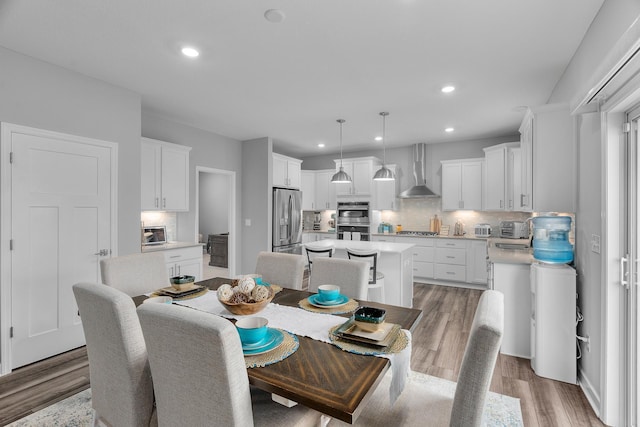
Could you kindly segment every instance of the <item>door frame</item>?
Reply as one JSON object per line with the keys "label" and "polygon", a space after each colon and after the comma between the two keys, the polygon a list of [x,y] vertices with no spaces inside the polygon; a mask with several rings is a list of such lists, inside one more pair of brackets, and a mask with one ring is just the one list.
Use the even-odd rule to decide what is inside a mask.
{"label": "door frame", "polygon": [[228,250],[229,254],[228,264],[229,276],[232,277],[236,274],[236,244],[238,240],[238,236],[236,220],[236,172],[232,171],[213,168],[202,166],[196,166],[195,173],[195,212],[194,231],[195,241],[199,241],[199,216],[200,194],[199,190],[200,182],[200,172],[218,174],[224,175],[228,177],[230,181],[230,202],[228,206],[228,215],[230,238],[228,241],[229,246]]}
{"label": "door frame", "polygon": [[0,160],[3,166],[0,171],[0,376],[11,372],[12,360],[10,334],[10,329],[12,321],[11,294],[12,281],[10,241],[12,234],[12,172],[10,162],[12,134],[18,133],[60,140],[110,149],[111,173],[111,192],[110,196],[111,210],[111,218],[110,243],[113,256],[117,256],[118,240],[118,208],[117,204],[118,186],[118,143],[41,129],[3,122],[0,125]]}

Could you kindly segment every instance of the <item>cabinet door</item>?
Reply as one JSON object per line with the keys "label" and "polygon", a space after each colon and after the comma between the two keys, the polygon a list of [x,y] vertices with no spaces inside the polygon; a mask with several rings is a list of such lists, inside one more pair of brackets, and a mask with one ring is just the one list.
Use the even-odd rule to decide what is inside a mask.
{"label": "cabinet door", "polygon": [[460,208],[459,204],[461,200],[460,194],[461,192],[461,163],[442,163],[442,194],[441,198],[443,210],[456,210]]}
{"label": "cabinet door", "polygon": [[372,195],[373,175],[373,162],[370,160],[355,160],[352,164],[353,193],[356,195]]}
{"label": "cabinet door", "polygon": [[519,197],[516,196],[517,210],[524,211],[533,211],[533,206],[532,202],[533,184],[533,116],[527,116],[521,128],[521,137],[520,141],[521,145],[521,191]]}
{"label": "cabinet door", "polygon": [[474,241],[470,240],[467,253],[467,281],[470,283],[476,283],[486,285],[488,284],[487,250],[487,245],[485,240]]}
{"label": "cabinet door", "polygon": [[141,142],[141,210],[154,210],[161,209],[161,190],[160,185],[161,181],[160,177],[161,165],[161,145],[146,141],[144,138]]}
{"label": "cabinet door", "polygon": [[176,263],[177,273],[179,275],[190,275],[195,277],[195,281],[202,280],[202,257],[197,259],[192,259],[186,260]]}
{"label": "cabinet door", "polygon": [[[396,210],[396,180],[392,181],[373,181],[374,195],[372,206],[372,209],[377,210]],[[387,165],[388,168],[395,174],[396,165]]]}
{"label": "cabinet door", "polygon": [[315,195],[315,179],[316,175],[314,171],[301,171],[301,183],[300,187],[302,192],[302,210],[310,210],[319,209],[316,204]]}
{"label": "cabinet door", "polygon": [[273,180],[272,182],[273,186],[282,187],[286,187],[287,185],[288,164],[286,159],[276,155],[273,155]]}
{"label": "cabinet door", "polygon": [[315,186],[315,203],[316,209],[336,209],[336,184],[332,183],[331,179],[335,171],[331,170],[316,171]]}
{"label": "cabinet door", "polygon": [[287,161],[287,181],[289,187],[299,189],[301,186],[301,163],[294,161]]}
{"label": "cabinet door", "polygon": [[521,159],[521,148],[508,148],[508,160],[507,164],[508,169],[507,174],[508,178],[507,185],[507,210],[520,210],[520,196],[522,193]]}
{"label": "cabinet door", "polygon": [[505,183],[505,148],[497,148],[495,149],[485,149],[486,178],[485,189],[485,199],[484,210],[506,210],[505,196],[506,192]]}
{"label": "cabinet door", "polygon": [[482,210],[482,197],[483,191],[482,187],[483,165],[483,161],[477,161],[475,162],[465,162],[461,164],[461,196],[462,204],[460,209],[471,210]]}
{"label": "cabinet door", "polygon": [[188,189],[189,177],[189,151],[181,148],[176,147],[162,146],[161,175],[162,200],[161,207],[164,210],[169,210],[176,211],[189,209],[189,193]]}

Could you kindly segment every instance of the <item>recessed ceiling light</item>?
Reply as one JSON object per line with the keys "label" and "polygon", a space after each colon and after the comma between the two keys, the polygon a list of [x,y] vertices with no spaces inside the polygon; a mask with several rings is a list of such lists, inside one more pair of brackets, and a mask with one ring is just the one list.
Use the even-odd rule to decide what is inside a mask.
{"label": "recessed ceiling light", "polygon": [[323,143],[319,143],[317,146],[320,148],[324,148],[325,146],[325,144]]}
{"label": "recessed ceiling light", "polygon": [[445,128],[445,132],[448,132],[449,133],[454,131],[455,129],[452,127],[447,127],[449,128]]}
{"label": "recessed ceiling light", "polygon": [[443,87],[442,87],[441,91],[444,93],[451,93],[451,92],[455,91],[455,87],[450,85],[448,85]]}
{"label": "recessed ceiling light", "polygon": [[375,139],[375,141],[382,141],[383,138],[381,136],[377,136],[373,139]]}
{"label": "recessed ceiling light", "polygon": [[184,47],[180,50],[183,54],[184,55],[191,58],[195,58],[199,56],[199,51],[192,47]]}
{"label": "recessed ceiling light", "polygon": [[265,19],[270,22],[273,23],[280,23],[284,20],[286,16],[285,15],[281,10],[275,9],[268,9],[264,14]]}

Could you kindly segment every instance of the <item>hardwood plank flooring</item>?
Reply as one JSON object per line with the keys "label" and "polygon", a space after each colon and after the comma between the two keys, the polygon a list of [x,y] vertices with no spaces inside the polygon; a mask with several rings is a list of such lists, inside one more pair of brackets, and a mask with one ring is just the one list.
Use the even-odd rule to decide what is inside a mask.
{"label": "hardwood plank flooring", "polygon": [[[413,334],[413,348],[411,364],[413,370],[453,381],[457,378],[469,331],[481,291],[468,289],[416,283],[414,287],[414,307],[423,309],[423,318]],[[491,386],[492,391],[515,397],[520,399],[525,426],[604,426],[595,414],[578,386],[538,377],[532,370],[528,360],[499,354]],[[86,349],[82,347],[18,369],[6,376],[0,378],[0,425],[5,425],[89,387],[89,373]],[[309,278],[305,274],[305,284]]]}

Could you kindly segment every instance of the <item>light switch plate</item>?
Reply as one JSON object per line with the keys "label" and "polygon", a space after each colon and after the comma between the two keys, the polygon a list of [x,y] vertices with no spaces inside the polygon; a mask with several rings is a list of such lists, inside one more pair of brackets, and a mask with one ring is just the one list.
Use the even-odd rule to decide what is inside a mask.
{"label": "light switch plate", "polygon": [[245,226],[250,227],[251,225],[251,219],[245,219]]}
{"label": "light switch plate", "polygon": [[600,236],[598,235],[592,234],[591,239],[591,248],[592,252],[600,254]]}

